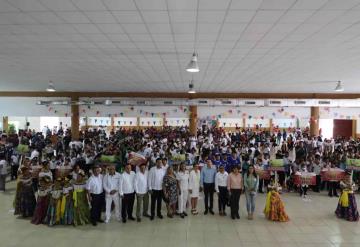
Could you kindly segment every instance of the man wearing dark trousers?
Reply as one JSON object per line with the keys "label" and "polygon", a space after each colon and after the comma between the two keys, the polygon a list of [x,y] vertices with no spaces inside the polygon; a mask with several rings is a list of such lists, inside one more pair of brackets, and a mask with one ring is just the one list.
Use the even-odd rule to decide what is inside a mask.
{"label": "man wearing dark trousers", "polygon": [[148,184],[149,188],[149,192],[151,195],[151,215],[150,219],[153,220],[155,216],[155,206],[156,204],[157,215],[161,220],[163,217],[161,213],[161,206],[163,195],[162,185],[164,174],[165,176],[165,170],[162,164],[161,158],[156,159],[156,166],[152,167],[149,172]]}
{"label": "man wearing dark trousers", "polygon": [[216,169],[213,165],[211,160],[209,159],[208,159],[205,167],[202,168],[200,178],[200,182],[202,189],[203,187],[205,198],[205,209],[204,214],[207,215],[209,211],[211,213],[210,214],[214,215],[213,208],[213,197],[215,190],[215,183]]}
{"label": "man wearing dark trousers", "polygon": [[127,219],[134,221],[135,219],[132,214],[133,213],[133,209],[135,197],[135,190],[134,186],[135,180],[135,173],[131,170],[131,166],[132,165],[128,164],[125,166],[125,170],[122,175],[122,179],[120,189],[120,194],[122,197],[122,219],[123,223],[126,223]]}
{"label": "man wearing dark trousers", "polygon": [[103,183],[102,179],[101,170],[98,166],[94,166],[93,169],[93,174],[89,179],[87,186],[87,190],[91,204],[90,218],[92,225],[96,226],[98,222],[99,224],[105,222],[101,220],[101,212],[102,206],[104,202],[102,192],[103,194]]}

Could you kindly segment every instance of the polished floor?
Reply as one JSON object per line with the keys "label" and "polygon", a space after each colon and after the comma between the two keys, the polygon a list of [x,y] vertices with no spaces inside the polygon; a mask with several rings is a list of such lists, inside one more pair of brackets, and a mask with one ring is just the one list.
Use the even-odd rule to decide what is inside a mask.
{"label": "polished floor", "polygon": [[[59,226],[52,227],[31,225],[29,220],[19,219],[13,215],[12,204],[15,191],[15,183],[7,183],[7,192],[0,194],[0,247],[42,246],[51,247],[93,247],[98,246],[107,247],[128,246],[135,247],[139,246],[160,247],[166,246],[177,247],[216,247],[221,246],[232,247],[275,246],[279,247],[286,246],[323,247],[327,246],[356,247],[360,246],[360,223],[347,222],[336,218],[334,213],[337,203],[337,198],[328,198],[325,193],[320,194],[310,193],[310,201],[304,201],[295,194],[285,193],[282,197],[286,205],[286,209],[292,221],[286,223],[267,222],[262,213],[265,198],[263,194],[258,195],[255,221],[246,220],[245,197],[241,195],[241,220],[235,220],[225,217],[199,214],[198,216],[190,216],[185,219],[177,218],[151,221],[145,218],[142,223],[130,222],[125,224],[114,221],[108,224],[102,224],[96,227],[90,225],[81,227]],[[202,201],[199,208],[202,209]]]}

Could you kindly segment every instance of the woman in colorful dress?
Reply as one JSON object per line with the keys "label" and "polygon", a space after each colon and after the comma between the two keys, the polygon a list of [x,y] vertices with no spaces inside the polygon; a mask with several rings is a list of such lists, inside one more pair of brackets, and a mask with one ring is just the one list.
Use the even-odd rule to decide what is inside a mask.
{"label": "woman in colorful dress", "polygon": [[167,216],[172,219],[176,211],[176,207],[178,198],[178,182],[175,175],[172,167],[168,167],[166,174],[163,179],[163,191],[166,204],[167,208]]}
{"label": "woman in colorful dress", "polygon": [[43,174],[39,174],[39,186],[38,193],[37,202],[33,218],[32,219],[31,223],[36,224],[43,224],[46,217],[50,196],[50,192],[52,188],[52,182],[51,177],[48,176]]}
{"label": "woman in colorful dress", "polygon": [[75,226],[89,224],[90,222],[90,211],[88,199],[86,189],[85,191],[86,185],[86,180],[84,171],[81,170],[77,175],[76,179],[73,183],[73,194],[74,214],[74,218],[73,222]]}
{"label": "woman in colorful dress", "polygon": [[73,187],[71,183],[69,178],[65,178],[64,183],[62,199],[61,204],[61,224],[66,225],[72,225],[73,223],[74,216],[73,197]]}
{"label": "woman in colorful dress", "polygon": [[335,213],[338,218],[342,218],[348,221],[358,221],[359,219],[359,213],[357,209],[357,205],[355,195],[353,191],[354,187],[354,184],[351,177],[351,172],[347,172],[346,176],[344,180],[340,182],[340,186],[342,189],[341,195],[339,199],[338,205],[336,210]]}
{"label": "woman in colorful dress", "polygon": [[198,215],[197,206],[199,196],[200,188],[200,175],[199,166],[196,162],[193,167],[193,169],[190,173],[189,178],[189,190],[191,201],[191,211],[193,215]]}
{"label": "woman in colorful dress", "polygon": [[54,184],[53,189],[50,193],[50,200],[47,213],[46,220],[45,218],[45,223],[51,226],[58,224],[60,224],[61,216],[61,206],[63,189],[62,184],[62,180],[61,178],[57,178]]}
{"label": "woman in colorful dress", "polygon": [[268,190],[264,212],[266,218],[272,221],[286,222],[289,221],[289,218],[285,211],[285,207],[284,204],[281,199],[279,192],[278,192],[281,188],[277,182],[275,178],[272,178],[268,187]]}
{"label": "woman in colorful dress", "polygon": [[29,168],[25,166],[21,168],[21,175],[18,180],[15,199],[15,210],[14,215],[20,215],[23,217],[31,217],[33,216],[36,204],[36,200],[32,185],[32,177]]}

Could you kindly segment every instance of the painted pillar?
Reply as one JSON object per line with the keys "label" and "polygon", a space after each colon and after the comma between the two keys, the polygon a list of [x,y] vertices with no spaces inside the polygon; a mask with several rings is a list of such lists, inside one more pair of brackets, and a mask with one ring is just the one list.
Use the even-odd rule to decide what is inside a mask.
{"label": "painted pillar", "polygon": [[319,107],[311,107],[311,111],[310,126],[310,135],[313,136],[318,136],[319,134]]}
{"label": "painted pillar", "polygon": [[[75,104],[72,104],[71,107],[71,128],[72,140],[79,140],[79,128],[80,124],[79,117],[79,105]],[[71,100],[72,102],[80,100],[79,99],[79,98],[75,96],[71,98]]]}
{"label": "painted pillar", "polygon": [[190,114],[189,125],[190,133],[193,135],[197,135],[197,106],[192,105],[190,106],[189,107]]}
{"label": "painted pillar", "polygon": [[8,118],[9,117],[5,116],[3,118],[3,126],[2,124],[3,128],[3,131],[6,132],[8,131]]}

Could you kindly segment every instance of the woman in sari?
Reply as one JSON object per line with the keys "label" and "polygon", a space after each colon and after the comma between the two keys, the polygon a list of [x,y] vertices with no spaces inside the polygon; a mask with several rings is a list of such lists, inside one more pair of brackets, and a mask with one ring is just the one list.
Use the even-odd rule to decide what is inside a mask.
{"label": "woman in sari", "polygon": [[176,207],[178,198],[178,190],[179,192],[178,186],[178,182],[175,175],[172,167],[168,167],[166,174],[163,179],[163,191],[167,209],[167,216],[172,219],[176,211]]}
{"label": "woman in sari", "polygon": [[358,221],[359,219],[359,213],[357,209],[357,205],[355,195],[353,191],[354,185],[354,184],[351,177],[351,172],[347,172],[347,175],[344,180],[340,182],[340,185],[342,189],[341,195],[339,199],[338,205],[336,210],[335,213],[338,218],[342,218],[348,221]]}
{"label": "woman in sari", "polygon": [[285,211],[285,207],[284,204],[281,199],[279,192],[278,192],[281,188],[278,184],[276,180],[273,178],[270,183],[268,187],[268,190],[264,212],[266,218],[272,221],[286,222],[289,221],[289,218]]}
{"label": "woman in sari", "polygon": [[86,189],[85,191],[86,185],[86,180],[84,171],[81,170],[77,175],[76,179],[73,183],[73,197],[74,211],[74,215],[73,224],[76,226],[80,225],[84,225],[90,223],[90,211],[88,199]]}
{"label": "woman in sari", "polygon": [[26,217],[31,217],[33,216],[36,204],[36,200],[32,185],[32,177],[29,168],[25,166],[21,168],[21,174],[19,177],[17,185],[15,200],[15,210],[14,215],[20,215],[25,218]]}

